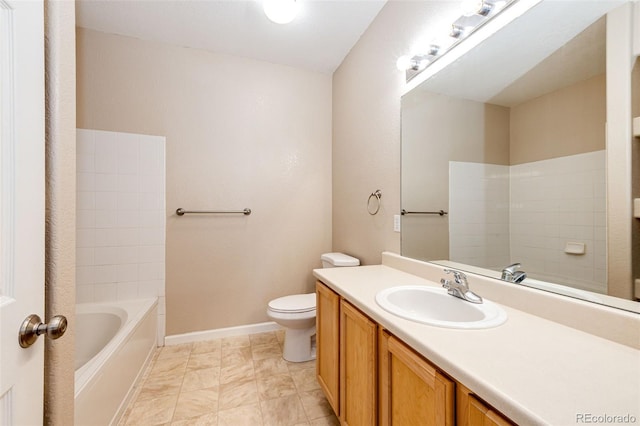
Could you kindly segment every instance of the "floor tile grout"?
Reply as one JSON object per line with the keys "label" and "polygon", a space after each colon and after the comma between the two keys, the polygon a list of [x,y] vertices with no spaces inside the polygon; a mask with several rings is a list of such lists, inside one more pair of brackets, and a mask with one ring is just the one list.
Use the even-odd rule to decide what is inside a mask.
{"label": "floor tile grout", "polygon": [[[186,424],[209,425],[224,424],[228,420],[238,424],[253,424],[293,426],[299,424],[337,425],[338,421],[332,412],[315,379],[315,372],[311,374],[312,380],[305,376],[316,365],[312,363],[294,364],[282,359],[282,335],[275,332],[270,332],[205,342],[159,348],[143,375],[119,425],[151,424],[153,414],[164,420],[162,424],[181,425]],[[171,375],[181,375],[180,385],[176,388],[162,389],[162,383],[155,389],[150,390],[149,399],[140,400],[148,383],[158,377],[170,380]],[[161,408],[155,407],[158,412],[146,415],[142,411],[145,402],[153,401],[171,397],[173,402],[170,414],[166,411],[163,418]],[[195,371],[206,370],[206,375],[215,371],[213,381],[209,378],[197,379],[185,388],[187,373],[192,379]],[[264,382],[274,376],[282,376],[282,381]],[[246,373],[241,370],[247,366],[251,366],[251,373]],[[227,378],[223,377],[223,370],[233,380],[226,382]],[[171,366],[185,362],[181,369]],[[164,361],[180,357],[182,361]],[[223,398],[226,402],[225,409],[221,410]],[[158,365],[169,370],[154,369]],[[191,411],[184,419],[185,410]],[[192,390],[192,385],[198,388]]]}

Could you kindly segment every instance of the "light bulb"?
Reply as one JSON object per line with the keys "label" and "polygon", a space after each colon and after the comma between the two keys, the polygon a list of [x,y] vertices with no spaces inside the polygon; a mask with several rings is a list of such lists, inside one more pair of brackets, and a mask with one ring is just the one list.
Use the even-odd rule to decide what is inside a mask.
{"label": "light bulb", "polygon": [[263,0],[263,8],[266,15],[272,22],[280,24],[286,24],[291,22],[295,17],[298,11],[298,4],[296,0]]}
{"label": "light bulb", "polygon": [[429,60],[424,56],[416,56],[412,59],[411,68],[415,71],[420,71],[426,68],[429,62]]}
{"label": "light bulb", "polygon": [[491,1],[481,0],[464,0],[461,4],[462,14],[467,17],[475,15],[486,16],[493,10],[495,2]]}

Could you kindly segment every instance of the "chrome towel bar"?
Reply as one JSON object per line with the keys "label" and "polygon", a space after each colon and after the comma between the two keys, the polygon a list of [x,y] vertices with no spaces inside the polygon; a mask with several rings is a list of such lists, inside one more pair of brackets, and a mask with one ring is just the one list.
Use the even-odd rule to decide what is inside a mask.
{"label": "chrome towel bar", "polygon": [[411,211],[407,211],[404,209],[401,210],[401,215],[409,215],[413,214],[420,215],[433,215],[437,214],[438,215],[443,216],[448,214],[448,212],[442,210],[436,211],[424,211],[426,212],[421,211],[415,212]]}
{"label": "chrome towel bar", "polygon": [[238,214],[251,215],[251,209],[247,208],[240,210],[236,210],[214,211],[190,210],[189,211],[179,207],[176,211],[177,216],[182,216],[186,214]]}

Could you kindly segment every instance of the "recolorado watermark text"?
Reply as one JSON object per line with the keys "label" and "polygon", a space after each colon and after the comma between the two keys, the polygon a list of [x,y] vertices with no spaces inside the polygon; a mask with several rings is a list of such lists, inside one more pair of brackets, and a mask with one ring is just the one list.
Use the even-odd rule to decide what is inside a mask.
{"label": "recolorado watermark text", "polygon": [[589,424],[621,424],[619,423],[628,424],[633,424],[637,423],[637,417],[630,414],[617,415],[605,414],[581,413],[576,413],[576,423]]}

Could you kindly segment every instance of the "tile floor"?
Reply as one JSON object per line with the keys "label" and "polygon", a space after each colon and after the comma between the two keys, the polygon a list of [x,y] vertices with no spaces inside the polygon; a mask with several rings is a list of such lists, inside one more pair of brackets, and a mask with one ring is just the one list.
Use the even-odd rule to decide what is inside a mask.
{"label": "tile floor", "polygon": [[230,425],[234,426],[275,425],[289,426],[300,425],[339,425],[338,421],[319,387],[315,374],[315,361],[303,363],[291,363],[282,359],[283,332],[279,331],[226,338],[216,340],[158,348],[119,424],[120,426],[139,425]]}

